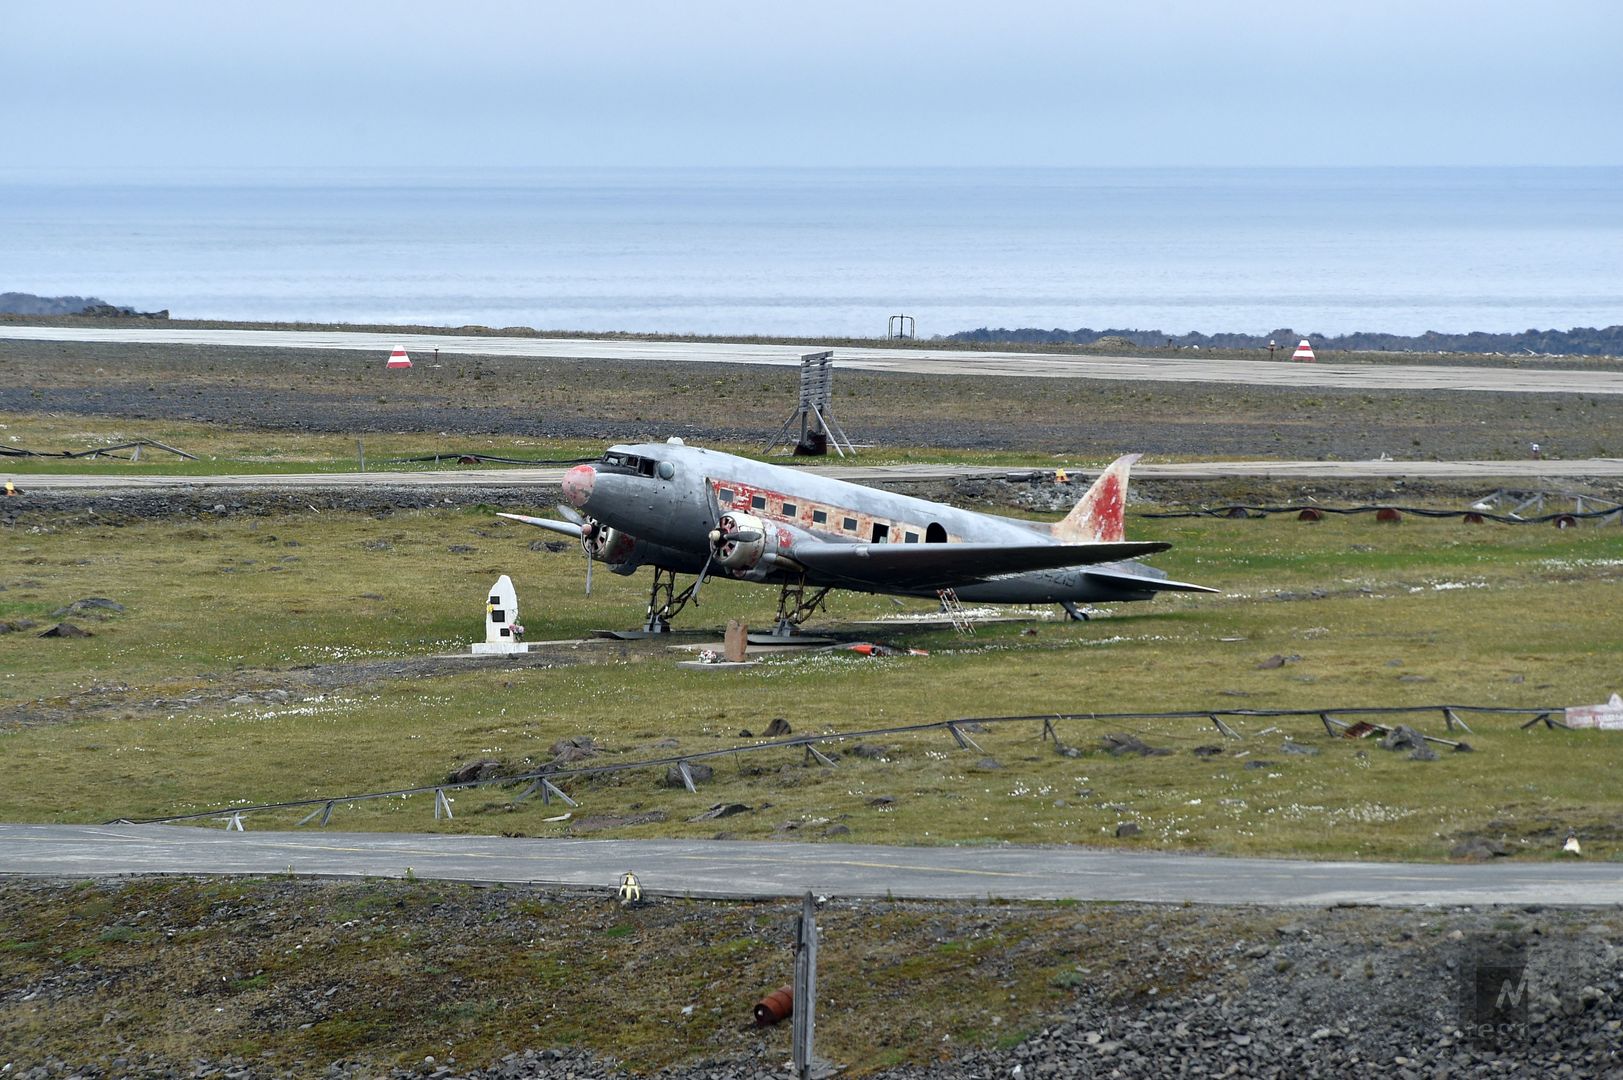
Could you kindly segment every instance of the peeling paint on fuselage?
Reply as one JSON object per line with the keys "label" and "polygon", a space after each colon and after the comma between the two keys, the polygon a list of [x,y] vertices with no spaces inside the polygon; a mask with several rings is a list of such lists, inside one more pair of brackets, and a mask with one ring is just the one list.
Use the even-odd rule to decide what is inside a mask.
{"label": "peeling paint on fuselage", "polygon": [[[826,542],[872,542],[876,524],[886,526],[888,543],[926,542],[932,523],[945,532],[946,542],[1030,544],[1055,541],[1048,525],[989,515],[702,448],[663,443],[612,446],[604,457],[638,461],[636,465],[598,463],[591,483],[578,480],[572,487],[585,498],[575,506],[598,520],[638,540],[628,561],[615,569],[627,573],[641,565],[653,565],[683,573],[699,573],[708,553],[708,532],[719,514],[731,510],[755,515],[768,524],[782,524]],[[1082,570],[1062,569],[1026,573],[958,587],[961,600],[992,603],[1097,602],[1150,598],[1148,590],[1129,590],[1090,579]],[[934,591],[855,586],[845,581],[821,581],[809,572],[807,585],[837,585],[841,589],[933,597]],[[1099,567],[1155,573],[1135,562],[1122,562]],[[780,569],[763,579],[769,583],[799,580]],[[663,462],[670,464],[670,476],[660,476]],[[723,491],[732,491],[732,501],[720,498]],[[828,520],[815,520],[820,510]]]}

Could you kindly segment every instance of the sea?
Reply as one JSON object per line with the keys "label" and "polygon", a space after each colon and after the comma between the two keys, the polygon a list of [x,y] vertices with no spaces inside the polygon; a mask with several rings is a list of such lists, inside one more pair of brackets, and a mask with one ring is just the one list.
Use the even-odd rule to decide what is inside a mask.
{"label": "sea", "polygon": [[1515,331],[1623,324],[1623,168],[954,168],[900,169],[430,168],[384,162],[371,169],[288,169],[61,173],[0,166],[0,291],[89,296],[178,318],[508,327],[566,331],[839,337],[883,337],[901,315],[922,339],[981,327],[1304,333]]}

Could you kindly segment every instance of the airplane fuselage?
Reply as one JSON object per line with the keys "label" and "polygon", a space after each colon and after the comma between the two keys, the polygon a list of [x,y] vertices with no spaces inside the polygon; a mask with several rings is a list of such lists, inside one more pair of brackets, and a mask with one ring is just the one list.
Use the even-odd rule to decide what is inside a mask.
{"label": "airplane fuselage", "polygon": [[[614,532],[606,536],[605,559],[620,574],[648,564],[680,573],[700,573],[711,554],[709,536],[719,517],[759,519],[765,556],[739,577],[772,584],[804,580],[810,586],[933,597],[938,589],[857,581],[799,565],[786,556],[774,562],[773,552],[789,553],[801,539],[856,545],[936,544],[1059,545],[1049,526],[969,510],[675,442],[612,446],[598,463],[569,471],[563,486],[569,503]],[[1165,575],[1140,563],[1123,561],[1097,566],[1034,570],[956,586],[962,601],[1011,604],[1084,603],[1149,599],[1155,589],[1135,586],[1131,577],[1154,579]]]}

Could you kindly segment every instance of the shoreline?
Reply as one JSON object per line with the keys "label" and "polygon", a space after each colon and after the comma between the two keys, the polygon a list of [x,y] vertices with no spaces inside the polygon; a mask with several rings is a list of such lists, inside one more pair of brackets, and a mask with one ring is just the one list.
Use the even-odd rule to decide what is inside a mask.
{"label": "shoreline", "polygon": [[[1275,332],[1277,350],[1271,356],[1265,344],[1269,336],[1232,333],[1166,335],[1158,331],[1086,330],[973,330],[922,338],[656,333],[607,330],[561,330],[518,326],[496,327],[474,324],[456,326],[403,323],[287,322],[197,318],[153,318],[142,315],[28,315],[0,312],[0,326],[200,329],[394,333],[421,335],[740,344],[770,344],[824,348],[884,346],[899,349],[948,348],[991,352],[1012,350],[1069,355],[1122,355],[1149,358],[1214,352],[1228,359],[1288,360],[1300,337],[1293,331]],[[1318,358],[1380,363],[1412,362],[1421,357],[1434,364],[1468,363],[1485,366],[1517,366],[1535,361],[1573,364],[1623,362],[1623,347],[1605,352],[1567,352],[1448,349],[1424,346],[1433,337],[1519,338],[1527,335],[1475,331],[1459,334],[1393,335],[1365,332],[1328,337],[1308,335]],[[1589,331],[1623,343],[1623,326],[1532,332],[1545,336],[1563,336]],[[1340,341],[1377,337],[1410,342],[1412,347],[1344,347]],[[1091,334],[1095,341],[1065,340]],[[1146,343],[1144,338],[1163,340],[1161,345]]]}

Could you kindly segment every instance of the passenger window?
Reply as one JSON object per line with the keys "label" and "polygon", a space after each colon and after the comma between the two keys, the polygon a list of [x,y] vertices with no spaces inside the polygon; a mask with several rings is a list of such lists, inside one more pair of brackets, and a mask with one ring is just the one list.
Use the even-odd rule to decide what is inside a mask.
{"label": "passenger window", "polygon": [[813,510],[812,519],[814,524],[825,524],[827,521],[827,514],[825,510]]}
{"label": "passenger window", "polygon": [[856,518],[852,517],[845,517],[842,522],[842,528],[846,531],[855,532],[858,528],[858,522]]}
{"label": "passenger window", "polygon": [[919,534],[910,531],[910,532],[905,533],[904,540],[905,543],[917,543],[919,540]]}
{"label": "passenger window", "polygon": [[786,502],[781,503],[781,511],[784,516],[791,517],[797,515],[797,508],[796,504]]}
{"label": "passenger window", "polygon": [[752,496],[751,503],[751,509],[764,510],[767,503],[765,497],[760,495]]}

